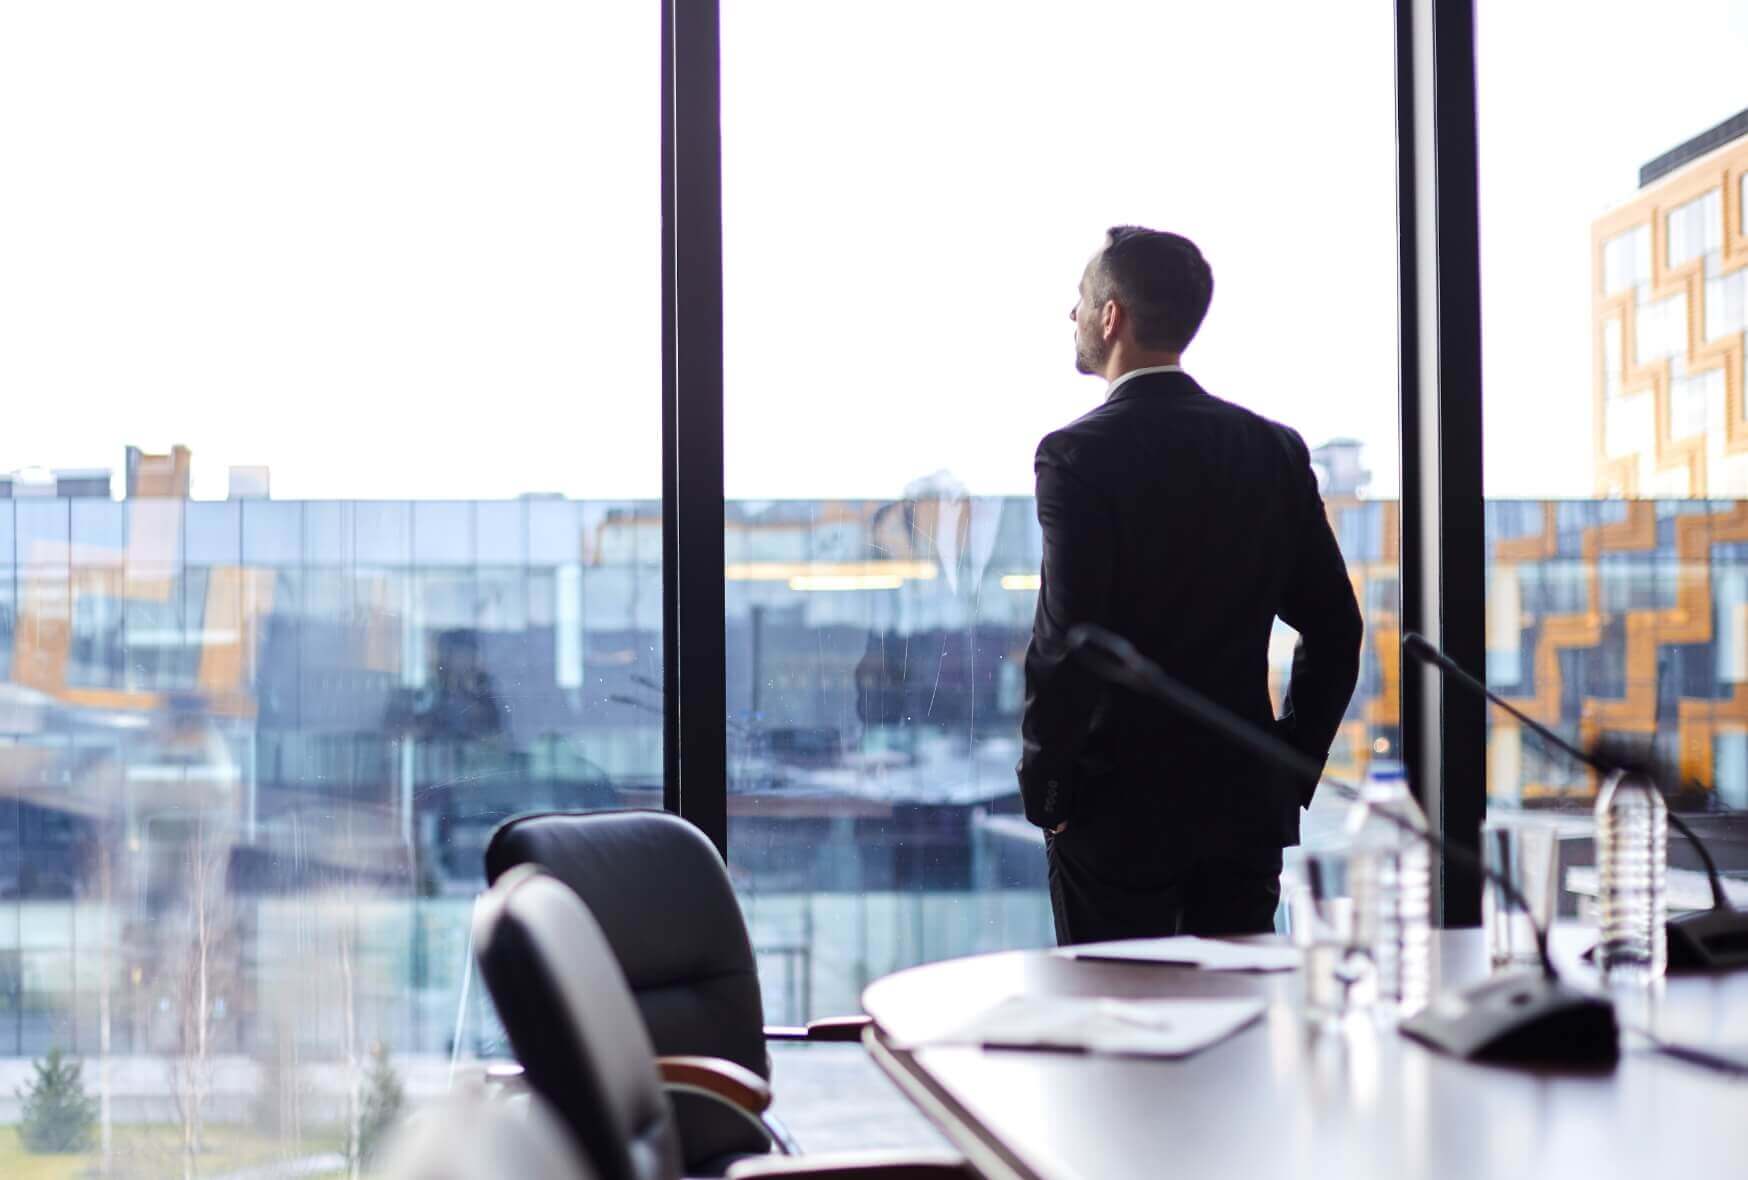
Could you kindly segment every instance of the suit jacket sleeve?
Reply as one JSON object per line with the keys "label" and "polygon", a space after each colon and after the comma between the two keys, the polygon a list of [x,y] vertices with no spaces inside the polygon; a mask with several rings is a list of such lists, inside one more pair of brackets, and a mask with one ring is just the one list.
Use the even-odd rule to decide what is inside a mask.
{"label": "suit jacket sleeve", "polygon": [[1018,774],[1026,818],[1038,826],[1052,828],[1071,818],[1080,784],[1077,780],[1078,760],[1094,715],[1104,697],[1104,687],[1067,653],[1067,633],[1075,623],[1107,621],[1117,553],[1115,523],[1110,509],[1070,465],[1067,449],[1046,438],[1035,458],[1037,512],[1042,531],[1042,566],[1033,633],[1025,658],[1026,697],[1021,721],[1022,753]]}
{"label": "suit jacket sleeve", "polygon": [[[1299,479],[1304,520],[1301,546],[1286,581],[1278,616],[1300,634],[1278,728],[1280,737],[1320,766],[1325,763],[1357,683],[1364,625],[1344,560],[1330,525],[1303,440],[1289,431],[1290,442],[1302,474]],[[1302,805],[1308,807],[1317,783],[1313,780],[1297,784]]]}

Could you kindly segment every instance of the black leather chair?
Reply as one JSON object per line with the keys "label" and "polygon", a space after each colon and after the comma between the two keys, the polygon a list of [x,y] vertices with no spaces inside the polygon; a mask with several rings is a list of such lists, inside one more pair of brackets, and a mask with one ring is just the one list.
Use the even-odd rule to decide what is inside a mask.
{"label": "black leather chair", "polygon": [[508,1102],[481,1092],[455,1094],[429,1108],[416,1112],[395,1135],[380,1166],[372,1169],[371,1174],[391,1180],[594,1180],[597,1176],[573,1138],[546,1102],[534,1094]]}
{"label": "black leather chair", "polygon": [[661,1092],[652,1046],[602,932],[578,899],[558,881],[531,868],[507,877],[485,895],[474,914],[473,942],[481,973],[531,1089],[552,1103],[604,1180],[666,1180],[680,1173],[680,1157],[671,1108]]}
{"label": "black leather chair", "polygon": [[[683,1174],[677,1129],[651,1044],[618,963],[600,927],[577,894],[535,866],[519,866],[503,874],[476,908],[473,939],[481,974],[533,1092],[551,1103],[576,1139],[600,1180],[675,1180]],[[762,1157],[736,1163],[727,1173],[734,1180],[784,1176],[828,1180],[971,1180],[962,1160],[932,1155],[913,1157]],[[730,1062],[694,1057],[670,1061],[666,1075],[699,1096],[724,1101],[732,1109],[769,1100],[769,1091],[758,1077]]]}
{"label": "black leather chair", "polygon": [[[485,853],[486,878],[494,883],[516,865],[536,864],[571,887],[594,913],[630,985],[658,1054],[714,1057],[733,1062],[767,1082],[771,1076],[766,1040],[858,1040],[867,1019],[854,1017],[817,1021],[803,1028],[766,1028],[755,962],[744,919],[719,853],[695,826],[669,813],[642,809],[586,813],[544,813],[512,818],[495,831]],[[794,1149],[780,1123],[763,1112],[765,1131],[715,1104],[685,1094],[675,1101],[686,1166],[693,1174],[714,1176],[743,1155]]]}

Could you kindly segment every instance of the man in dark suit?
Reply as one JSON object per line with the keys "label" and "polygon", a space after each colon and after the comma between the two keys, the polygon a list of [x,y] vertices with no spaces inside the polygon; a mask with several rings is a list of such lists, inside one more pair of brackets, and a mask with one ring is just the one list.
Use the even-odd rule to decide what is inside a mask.
{"label": "man in dark suit", "polygon": [[[1041,441],[1035,460],[1037,510],[1043,533],[1043,564],[1032,641],[1028,649],[1019,777],[1027,819],[1045,829],[1050,889],[1060,943],[1186,933],[1206,935],[1270,931],[1280,891],[1281,848],[1298,842],[1299,808],[1309,805],[1315,782],[1294,781],[1232,743],[1150,701],[1101,684],[1067,653],[1066,632],[1078,622],[1097,623],[1125,637],[1169,674],[1322,764],[1356,685],[1363,622],[1302,439],[1292,430],[1208,394],[1178,364],[1212,300],[1212,273],[1193,242],[1175,234],[1119,226],[1087,266],[1074,312],[1078,370],[1109,382],[1104,404]],[[1267,685],[1269,636],[1277,616],[1300,633],[1282,716],[1275,717]]]}

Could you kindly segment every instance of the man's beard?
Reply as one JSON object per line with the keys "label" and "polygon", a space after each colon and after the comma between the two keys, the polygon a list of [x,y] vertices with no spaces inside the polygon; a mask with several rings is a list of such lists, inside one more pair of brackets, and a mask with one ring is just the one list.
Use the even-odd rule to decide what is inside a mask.
{"label": "man's beard", "polygon": [[1109,356],[1109,351],[1104,341],[1097,339],[1087,339],[1077,334],[1076,339],[1076,371],[1084,375],[1095,375],[1101,372]]}

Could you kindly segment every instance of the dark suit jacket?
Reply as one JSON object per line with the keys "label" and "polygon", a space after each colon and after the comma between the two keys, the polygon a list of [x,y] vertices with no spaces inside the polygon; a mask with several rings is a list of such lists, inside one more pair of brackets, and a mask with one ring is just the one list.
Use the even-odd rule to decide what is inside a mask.
{"label": "dark suit jacket", "polygon": [[[1166,861],[1220,844],[1285,846],[1298,843],[1299,808],[1308,805],[1316,782],[1297,782],[1151,701],[1103,685],[1067,656],[1066,633],[1077,622],[1096,622],[1127,638],[1173,676],[1239,715],[1266,727],[1320,764],[1325,761],[1357,680],[1362,621],[1341,554],[1328,522],[1303,440],[1294,431],[1208,394],[1184,373],[1157,373],[1123,382],[1103,405],[1042,440],[1035,458],[1037,512],[1043,532],[1043,564],[1032,642],[1028,649],[1019,777],[1027,819],[1045,828],[1067,821],[1088,841]],[[1275,718],[1267,687],[1267,648],[1277,615],[1301,634],[1282,717]]]}

